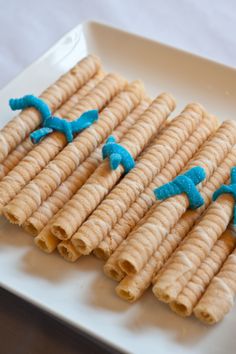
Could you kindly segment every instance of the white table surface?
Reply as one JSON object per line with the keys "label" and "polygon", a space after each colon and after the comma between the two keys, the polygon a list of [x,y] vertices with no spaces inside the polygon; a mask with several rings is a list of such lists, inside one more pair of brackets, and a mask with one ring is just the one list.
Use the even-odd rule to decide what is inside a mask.
{"label": "white table surface", "polygon": [[2,87],[42,54],[65,33],[81,22],[90,19],[101,21],[132,31],[213,59],[232,66],[236,66],[236,1],[232,0],[133,0],[42,0],[38,1],[32,0],[0,0],[0,88]]}

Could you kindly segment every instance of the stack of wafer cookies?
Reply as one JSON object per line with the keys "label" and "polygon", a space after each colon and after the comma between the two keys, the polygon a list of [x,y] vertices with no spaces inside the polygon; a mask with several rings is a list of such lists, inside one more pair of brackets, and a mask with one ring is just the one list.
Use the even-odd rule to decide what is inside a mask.
{"label": "stack of wafer cookies", "polygon": [[[216,201],[212,201],[213,192],[229,181],[231,169],[236,166],[236,124],[233,120],[222,123],[198,103],[187,104],[178,116],[172,114],[177,104],[170,93],[160,93],[153,99],[149,98],[141,81],[129,82],[119,74],[104,73],[99,59],[93,55],[88,55],[42,93],[40,97],[56,116],[72,122],[89,110],[95,109],[99,111],[98,120],[75,136],[69,144],[63,132],[55,131],[35,145],[31,141],[29,134],[41,125],[42,116],[35,108],[26,108],[0,131],[0,211],[9,221],[22,227],[33,236],[34,244],[41,250],[48,253],[55,251],[67,261],[74,262],[92,253],[97,257],[106,261],[103,273],[116,281],[115,292],[121,298],[130,302],[137,301],[150,286],[155,298],[168,304],[173,311],[182,316],[194,315],[203,322],[211,324],[220,321],[231,308],[236,290],[236,267],[235,238],[227,229],[233,215],[235,201],[233,194],[223,194]],[[197,187],[205,203],[194,210],[190,210],[188,195],[184,193],[162,200],[156,200],[153,190],[173,181],[176,177],[195,167],[204,168],[206,178]],[[108,157],[103,160],[102,152],[107,139],[111,134],[136,163],[130,171],[126,171],[122,163],[113,171]]]}

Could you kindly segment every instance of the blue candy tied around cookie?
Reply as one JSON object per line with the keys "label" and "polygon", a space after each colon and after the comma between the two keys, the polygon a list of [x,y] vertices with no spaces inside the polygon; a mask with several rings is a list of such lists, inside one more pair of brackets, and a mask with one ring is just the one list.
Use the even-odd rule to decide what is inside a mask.
{"label": "blue candy tied around cookie", "polygon": [[[223,184],[220,188],[215,191],[212,198],[214,202],[219,196],[220,196],[223,194],[231,194],[236,202],[236,167],[233,167],[231,170],[231,184],[227,185],[225,185]],[[234,204],[233,215],[233,226],[235,229],[236,223],[236,203]]]}
{"label": "blue candy tied around cookie", "polygon": [[111,135],[107,140],[105,144],[102,149],[102,155],[103,159],[104,159],[108,157],[111,169],[113,170],[117,169],[120,164],[124,167],[125,174],[126,173],[127,173],[135,166],[135,162],[132,156],[128,151],[128,150],[121,145],[117,143],[115,138]]}
{"label": "blue candy tied around cookie", "polygon": [[67,142],[72,142],[75,133],[77,134],[88,127],[95,122],[98,118],[98,110],[91,110],[83,113],[80,117],[73,121],[69,121],[65,119],[53,116],[51,111],[47,104],[43,100],[32,95],[26,95],[21,98],[17,99],[10,99],[9,104],[12,110],[24,109],[32,107],[36,109],[40,112],[42,119],[42,128],[39,129],[30,134],[30,137],[33,143],[37,143],[44,137],[54,131],[57,131],[62,133],[66,136]]}
{"label": "blue candy tied around cookie", "polygon": [[189,170],[185,173],[178,176],[172,181],[154,190],[154,193],[157,199],[164,200],[173,196],[184,193],[187,195],[189,201],[189,205],[192,210],[198,208],[204,204],[204,200],[196,186],[198,184],[204,180],[206,176],[205,170],[202,167],[198,166]]}

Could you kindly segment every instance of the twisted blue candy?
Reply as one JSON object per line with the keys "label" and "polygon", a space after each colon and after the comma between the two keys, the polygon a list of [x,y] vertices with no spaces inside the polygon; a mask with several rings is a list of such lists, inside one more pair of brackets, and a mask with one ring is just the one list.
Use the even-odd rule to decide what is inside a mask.
{"label": "twisted blue candy", "polygon": [[[219,196],[220,196],[223,194],[231,194],[236,202],[236,167],[233,167],[231,170],[231,184],[227,185],[225,185],[223,184],[220,188],[215,191],[212,198],[214,202]],[[236,225],[236,204],[234,204],[233,215],[233,224]]]}
{"label": "twisted blue candy", "polygon": [[46,103],[43,100],[36,97],[32,95],[26,95],[21,98],[13,99],[12,97],[9,101],[9,104],[10,108],[14,111],[16,110],[28,108],[33,107],[39,111],[42,117],[43,121],[48,118],[51,117],[52,114],[50,109]]}
{"label": "twisted blue candy", "polygon": [[42,117],[42,128],[41,128],[30,134],[31,139],[33,143],[37,143],[45,136],[55,131],[59,131],[65,135],[68,142],[71,142],[73,139],[73,135],[78,133],[84,129],[88,127],[98,119],[98,110],[91,110],[83,113],[78,119],[71,122],[61,118],[53,116],[48,106],[43,100],[32,95],[27,95],[19,99],[11,99],[9,102],[10,107],[14,110],[18,109],[22,109],[32,107],[36,108],[40,113]]}
{"label": "twisted blue candy", "polygon": [[127,173],[135,166],[135,162],[132,156],[128,151],[128,150],[116,142],[115,138],[111,135],[107,140],[105,144],[102,149],[102,155],[103,159],[109,157],[110,166],[112,170],[113,170],[117,169],[120,164],[124,167],[125,174],[126,173]]}
{"label": "twisted blue candy", "polygon": [[194,167],[183,174],[176,177],[173,181],[166,184],[154,190],[154,193],[157,199],[164,200],[168,198],[179,194],[186,193],[189,200],[189,205],[191,209],[196,209],[204,204],[204,200],[200,193],[196,187],[196,185],[203,181],[206,176],[205,171],[202,167],[198,166],[199,167]]}
{"label": "twisted blue candy", "polygon": [[32,133],[30,135],[32,142],[35,143],[39,142],[43,137],[54,131],[58,131],[62,133],[66,136],[67,141],[70,142],[73,140],[73,134],[79,133],[79,132],[88,127],[95,121],[98,119],[98,110],[91,110],[83,113],[77,120],[70,122],[64,119],[57,117],[50,117],[43,121],[43,128],[39,129]]}

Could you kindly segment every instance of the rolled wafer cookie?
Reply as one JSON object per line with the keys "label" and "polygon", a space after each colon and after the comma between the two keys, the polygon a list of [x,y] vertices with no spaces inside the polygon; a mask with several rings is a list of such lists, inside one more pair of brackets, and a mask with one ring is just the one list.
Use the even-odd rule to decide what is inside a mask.
{"label": "rolled wafer cookie", "polygon": [[[152,257],[148,261],[141,271],[134,275],[126,276],[126,281],[120,285],[123,289],[123,297],[130,301],[136,301],[151,283],[153,277],[163,266],[180,242],[184,238],[199,216],[210,203],[211,201],[211,197],[215,190],[228,178],[230,169],[234,162],[235,151],[233,148],[231,153],[229,153],[227,157],[214,173],[204,187],[204,191],[202,194],[205,200],[205,205],[196,210],[188,210],[181,218],[177,224],[173,227],[171,231],[162,242]],[[120,253],[124,250],[128,239],[123,241],[109,259],[104,267],[105,274],[115,280],[119,281],[125,277],[125,272],[121,270],[118,264]],[[154,205],[145,216],[136,226],[137,230],[152,213],[154,209]]]}
{"label": "rolled wafer cookie", "polygon": [[[149,100],[145,99],[138,106],[125,120],[117,129],[117,134],[116,131],[113,132],[113,136],[117,136],[118,140],[121,138],[121,132],[125,133],[129,127],[133,125],[138,118],[143,112],[146,109],[150,102]],[[54,244],[56,249],[56,245],[58,244],[57,248],[59,253],[63,256],[63,258],[71,262],[75,262],[80,256],[80,253],[76,251],[70,240],[66,242],[63,241],[59,243],[55,241]],[[44,249],[48,247],[47,246],[46,233],[44,232],[42,233],[43,237],[43,242],[41,239],[41,233],[39,234],[37,239],[35,243],[36,243],[37,246],[38,241],[40,241],[44,243]],[[52,239],[52,235],[50,230],[46,225],[46,229],[48,230],[50,240]],[[50,252],[54,251],[53,250],[53,249],[50,242]],[[53,221],[53,219],[51,223],[52,225]],[[57,214],[60,215],[60,212]],[[57,217],[56,215],[55,218]]]}
{"label": "rolled wafer cookie", "polygon": [[[44,91],[40,96],[48,105],[53,112],[60,107],[71,96],[91,78],[94,76],[101,66],[100,61],[95,55],[90,55],[83,59],[68,72],[62,76],[53,84]],[[8,123],[5,126],[0,132],[0,162],[2,162],[12,150],[26,138],[41,122],[41,117],[38,111],[33,108],[29,108],[24,110],[17,116]]]}
{"label": "rolled wafer cookie", "polygon": [[[80,100],[79,104],[75,107],[72,110],[67,116],[68,120],[73,120],[85,111],[89,109],[101,109],[119,92],[119,93],[109,104],[107,109],[103,110],[98,121],[78,135],[73,142],[67,145],[65,149],[61,151],[66,143],[66,139],[63,134],[56,132],[47,137],[30,152],[0,183],[0,205],[4,206],[30,181],[46,166],[43,175],[48,175],[49,180],[45,181],[44,185],[48,191],[56,187],[54,181],[51,176],[56,174],[56,178],[59,185],[58,172],[60,168],[56,165],[60,164],[55,159],[48,164],[56,155],[59,160],[61,156],[67,155],[66,161],[60,161],[61,168],[66,164],[68,170],[70,165],[68,161],[71,155],[76,155],[77,159],[76,161],[82,163],[87,156],[94,150],[114,127],[118,123],[115,115],[117,111],[117,105],[124,101],[125,92],[120,92],[123,88],[126,83],[123,79],[116,75],[110,74],[105,77],[96,87]],[[32,184],[38,200],[40,195],[36,184]],[[67,170],[68,175],[72,173]],[[120,120],[124,117],[119,116]],[[74,169],[76,168],[73,163]]]}
{"label": "rolled wafer cookie", "polygon": [[[168,262],[181,242],[191,230],[194,224],[198,219],[207,207],[210,202],[197,210],[190,210],[186,211],[173,228],[172,228],[170,232],[164,239],[159,246],[154,254],[150,259],[155,258],[155,265],[152,270],[152,274],[150,274],[149,283],[155,284],[162,273],[168,265]],[[148,265],[149,261],[148,262],[143,269]],[[213,193],[215,189],[211,192]]]}
{"label": "rolled wafer cookie", "polygon": [[[190,135],[196,127],[202,121],[205,111],[197,104],[192,104],[187,106],[183,112],[176,118],[156,141],[151,148],[142,156],[134,169],[128,174],[122,180],[103,201],[94,212],[76,233],[73,237],[72,241],[75,247],[83,254],[87,254],[94,250],[109,232],[115,224],[122,216],[136,198],[160,171]],[[98,221],[102,219],[102,224]]]}
{"label": "rolled wafer cookie", "polygon": [[81,252],[80,254],[74,247],[70,240],[68,241],[62,241],[57,245],[57,249],[59,253],[66,261],[73,262],[77,261],[81,256]]}
{"label": "rolled wafer cookie", "polygon": [[[167,263],[166,262],[179,244],[191,229],[194,223],[209,205],[211,202],[212,196],[215,190],[224,183],[229,177],[231,168],[236,164],[236,145],[232,150],[218,167],[206,183],[202,191],[202,195],[206,203],[201,208],[194,210],[188,210],[181,218],[164,239],[156,251],[143,268],[137,274],[124,276],[126,274],[122,273],[124,278],[117,287],[116,290],[117,294],[124,299],[131,302],[136,301],[150,285],[153,280],[153,284],[157,281],[157,277],[164,271]],[[118,265],[114,265],[114,261],[112,266],[117,269]],[[151,209],[149,213],[151,216]],[[156,272],[158,276],[155,276]],[[145,221],[145,217],[144,219],[143,224]]]}
{"label": "rolled wafer cookie", "polygon": [[152,181],[139,196],[136,200],[129,208],[123,216],[117,223],[111,231],[104,239],[94,251],[94,253],[98,258],[107,259],[133,228],[143,217],[149,208],[155,203],[156,199],[153,190],[154,188],[170,181],[179,174],[186,164],[193,156],[204,142],[218,127],[218,121],[215,117],[207,115],[204,118],[202,122],[189,138],[169,161],[165,167],[161,171]]}
{"label": "rolled wafer cookie", "polygon": [[49,253],[53,252],[57,246],[60,240],[54,236],[51,232],[51,225],[57,216],[58,215],[60,215],[60,210],[51,221],[48,225],[46,225],[34,240],[35,243],[37,247],[46,252]]}
{"label": "rolled wafer cookie", "polygon": [[38,235],[34,238],[34,242],[37,247],[41,250],[46,253],[51,253],[55,250],[57,246],[60,241],[51,233],[51,224],[49,223],[44,227]]}
{"label": "rolled wafer cookie", "polygon": [[[81,253],[77,251],[73,245],[71,240],[66,240],[68,241],[62,241],[58,243],[57,248],[58,252],[63,256],[63,258],[71,262],[75,262],[81,255]],[[122,279],[122,274],[123,272],[115,265],[115,261],[116,260],[111,257],[110,256],[108,264],[106,268],[107,269],[109,274],[111,273],[111,275],[107,275],[111,278],[112,278],[112,274],[115,278],[114,280],[118,280]],[[120,250],[117,250],[117,255],[119,251]],[[50,238],[52,234],[50,232]]]}
{"label": "rolled wafer cookie", "polygon": [[154,255],[157,261],[157,264],[153,275],[152,282],[154,285],[157,281],[157,280],[168,265],[167,261],[173,253],[181,241],[188,233],[192,228],[195,223],[205,210],[208,208],[212,201],[212,196],[216,189],[217,189],[228,180],[231,172],[231,168],[236,165],[236,146],[233,146],[232,149],[217,168],[209,179],[204,185],[204,187],[201,192],[202,197],[204,198],[205,204],[201,207],[195,210],[188,210],[180,219],[172,229],[170,233],[166,237],[158,248]]}
{"label": "rolled wafer cookie", "polygon": [[[99,165],[102,161],[102,143],[83,163],[79,165],[77,169],[69,176],[65,182],[61,184],[49,198],[45,201],[42,204],[26,221],[23,225],[25,230],[35,236],[38,234],[49,221],[65,204],[86,181]],[[139,117],[147,108],[150,102],[150,99],[143,99],[140,103],[116,128],[112,133],[118,142],[122,137],[133,125]]]}
{"label": "rolled wafer cookie", "polygon": [[204,293],[207,287],[212,279],[216,273],[218,273],[224,262],[229,255],[233,250],[235,246],[235,238],[229,231],[225,231],[222,235],[216,242],[209,254],[201,264],[190,280],[178,296],[176,300],[170,303],[171,309],[183,317],[191,315],[194,307],[197,303],[200,298]]}
{"label": "rolled wafer cookie", "polygon": [[[106,262],[104,266],[104,273],[110,278],[116,281],[120,282],[127,274],[119,267],[118,263],[120,255],[124,250],[127,243],[128,238],[122,241],[116,249],[109,257]],[[138,289],[134,289],[133,295],[129,294],[125,295],[128,300],[132,302],[136,300],[137,298],[141,296],[144,291],[151,284],[151,280],[155,270],[156,262],[153,267],[151,263],[151,271],[147,270],[143,268],[144,272],[146,273],[149,278],[150,279],[145,281],[145,274],[140,276],[140,272],[132,276],[127,276],[127,280],[129,278],[131,279],[135,277],[134,284],[137,280],[137,288],[140,288],[139,294],[136,299],[134,297],[134,293],[137,293]],[[143,219],[139,220],[138,224],[136,225],[135,229],[139,227],[141,224],[145,223],[145,219],[151,215],[153,207],[147,213]],[[149,262],[145,265],[150,268]],[[141,284],[138,284],[140,280]],[[145,285],[148,281],[148,283],[145,287]],[[188,222],[185,223],[188,224]]]}
{"label": "rolled wafer cookie", "polygon": [[[162,260],[165,254],[169,251],[168,246],[162,245],[165,241],[172,245],[171,241],[176,242],[177,238],[181,241],[186,228],[188,229],[188,222],[190,217],[189,212],[186,212],[174,229],[174,231],[167,235],[167,236],[155,253],[150,258],[144,267],[137,273],[133,275],[126,275],[124,271],[119,267],[119,255],[121,254],[121,250],[116,256],[117,251],[121,245],[124,251],[126,243],[128,242],[124,240],[118,248],[107,261],[108,266],[108,270],[112,270],[109,274],[106,270],[105,274],[108,275],[119,274],[119,278],[113,280],[121,281],[115,289],[118,296],[127,301],[133,302],[139,299],[147,288],[151,285],[153,275],[155,274],[156,269],[162,266],[164,262]],[[110,259],[113,255],[115,259],[111,265],[110,263]],[[160,260],[158,252],[161,255]],[[164,248],[164,253],[162,249],[162,248]],[[137,227],[140,225],[138,223]]]}
{"label": "rolled wafer cookie", "polygon": [[[67,241],[62,241],[58,243],[57,248],[58,252],[61,254],[64,259],[71,262],[75,262],[81,255],[75,248],[70,240]],[[111,269],[112,265],[109,263],[111,266],[109,269],[112,271]],[[52,235],[50,232],[50,237],[51,239]],[[107,266],[109,267],[109,265]],[[111,261],[112,263],[112,260]],[[119,273],[119,270],[118,271]],[[113,273],[114,275],[114,272]]]}
{"label": "rolled wafer cookie", "polygon": [[79,104],[81,99],[83,98],[98,85],[98,83],[102,81],[105,77],[106,75],[104,71],[102,70],[98,70],[98,72],[90,79],[74,94],[60,107],[60,113],[61,117],[65,117],[66,119],[66,115],[71,111],[73,107],[75,107]]}
{"label": "rolled wafer cookie", "polygon": [[[34,147],[33,143],[28,136],[24,141],[17,146],[5,159],[0,165],[0,180],[7,175],[9,171],[11,171]],[[65,117],[66,115],[84,96],[98,84],[98,82],[102,80],[104,76],[104,72],[100,71],[85,84],[61,106],[60,111],[61,116]]]}
{"label": "rolled wafer cookie", "polygon": [[119,257],[121,253],[125,247],[126,243],[126,240],[122,240],[124,241],[119,245],[114,253],[109,257],[104,266],[103,269],[106,276],[114,280],[119,282],[120,281],[124,278],[125,274],[121,269],[118,264]]}
{"label": "rolled wafer cookie", "polygon": [[168,262],[168,264],[157,280],[153,287],[153,292],[155,296],[162,301],[170,303],[175,300],[184,287],[188,282],[211,250],[214,244],[221,235],[226,229],[233,215],[234,198],[230,195],[224,195],[211,204],[203,216],[189,233],[182,244],[178,248]]}
{"label": "rolled wafer cookie", "polygon": [[11,151],[5,159],[0,165],[0,180],[2,180],[8,173],[10,171],[27,155],[29,151],[31,151],[34,145],[33,144],[30,138],[26,138],[23,142],[18,145],[15,149]]}
{"label": "rolled wafer cookie", "polygon": [[[60,209],[58,212],[34,239],[34,241],[35,245],[43,251],[47,253],[51,253],[54,251],[61,241],[51,233],[51,227],[55,218],[59,215],[60,215]],[[75,249],[74,247],[71,247],[71,241],[68,241],[63,243],[64,248],[68,248],[66,250],[62,248],[63,254],[64,259],[65,257],[67,252],[68,252],[67,259],[73,261],[77,260],[76,255],[80,255]],[[60,252],[60,247],[59,250]]]}
{"label": "rolled wafer cookie", "polygon": [[[105,264],[103,269],[105,274],[106,275],[110,278],[118,282],[122,280],[125,276],[126,275],[124,271],[119,267],[118,263],[120,254],[123,252],[127,243],[128,238],[123,240],[117,248],[111,255],[107,260]],[[134,229],[134,230],[139,227],[152,212],[152,208],[150,208],[146,215],[140,220]]]}
{"label": "rolled wafer cookie", "polygon": [[[115,171],[110,169],[109,161],[106,159],[99,167],[77,194],[70,200],[64,208],[58,219],[54,222],[52,230],[54,235],[61,239],[69,239],[87,217],[97,206],[119,179],[124,171],[122,164]],[[159,130],[162,124],[174,108],[175,107],[175,103],[172,97],[168,94],[162,94],[154,100],[150,106],[139,118],[135,124],[122,139],[120,143],[124,148],[128,149],[134,159],[137,157]],[[103,223],[103,219],[99,219],[98,223]],[[115,207],[119,209],[119,204]]]}
{"label": "rolled wafer cookie", "polygon": [[[151,215],[144,224],[135,231],[129,239],[125,249],[120,256],[119,265],[125,273],[131,275],[136,273],[141,270],[156,250],[164,238],[188,208],[189,204],[188,198],[185,194],[181,194],[154,205],[154,209]],[[234,144],[236,139],[236,123],[233,121],[225,121],[212,138],[208,140],[190,162],[186,165],[186,170],[195,166],[200,166],[205,169],[206,177],[206,181],[211,175],[222,160],[230,150]]]}
{"label": "rolled wafer cookie", "polygon": [[224,317],[230,310],[233,306],[236,292],[236,250],[234,250],[231,255],[229,255],[222,267],[220,271],[212,280],[209,286],[204,294],[194,309],[194,314],[198,319],[207,324],[214,324],[222,320]]}

